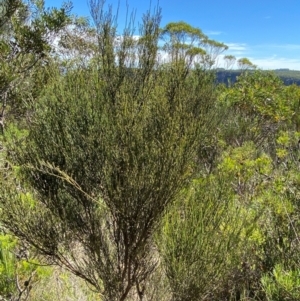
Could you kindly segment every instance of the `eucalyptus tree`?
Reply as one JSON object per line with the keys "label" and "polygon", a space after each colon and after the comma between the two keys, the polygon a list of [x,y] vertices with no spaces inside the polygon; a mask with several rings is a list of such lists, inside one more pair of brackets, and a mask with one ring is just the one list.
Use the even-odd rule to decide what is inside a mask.
{"label": "eucalyptus tree", "polygon": [[0,5],[0,90],[1,104],[0,119],[2,132],[4,128],[4,115],[10,111],[16,118],[24,111],[24,104],[34,97],[45,79],[40,71],[45,69],[49,61],[49,55],[52,49],[51,44],[59,31],[70,22],[69,14],[71,8],[70,4],[66,4],[60,9],[55,8],[47,10],[44,6],[44,1],[39,1],[3,0]]}
{"label": "eucalyptus tree", "polygon": [[[160,27],[161,14],[159,9],[144,14],[138,38],[133,37],[133,24],[129,21],[121,35],[117,33],[116,20],[111,9],[105,10],[104,1],[89,1],[95,26],[96,50],[84,68],[67,68],[63,74],[53,66],[52,73],[53,79],[40,94],[34,106],[34,114],[28,122],[28,134],[25,139],[14,139],[10,146],[9,159],[12,169],[1,173],[4,178],[17,170],[17,175],[14,180],[1,187],[1,219],[8,229],[35,248],[51,263],[63,266],[89,283],[106,300],[125,300],[131,297],[143,300],[146,291],[147,281],[157,264],[158,256],[153,241],[153,235],[166,210],[178,197],[200,169],[199,151],[211,129],[209,125],[214,116],[215,99],[213,81],[200,64],[191,65],[197,55],[202,54],[203,50],[189,46],[192,41],[188,38],[187,50],[183,59],[177,56],[170,56],[169,64],[161,64],[159,57],[160,52],[159,41],[162,33]],[[195,29],[197,39],[200,30]]]}
{"label": "eucalyptus tree", "polygon": [[237,63],[240,69],[243,70],[252,69],[256,69],[257,67],[256,65],[251,62],[248,58],[241,58],[237,60]]}
{"label": "eucalyptus tree", "polygon": [[204,68],[211,68],[215,63],[218,56],[224,51],[228,49],[228,46],[223,43],[213,40],[209,39],[199,28],[194,27],[182,21],[180,22],[172,22],[167,24],[162,30],[162,38],[165,43],[162,49],[165,51],[171,56],[172,60],[177,60],[186,59],[189,63],[189,67],[195,63],[201,64]]}
{"label": "eucalyptus tree", "polygon": [[224,59],[226,65],[226,69],[229,69],[233,67],[236,61],[236,57],[232,55],[226,55],[225,54]]}

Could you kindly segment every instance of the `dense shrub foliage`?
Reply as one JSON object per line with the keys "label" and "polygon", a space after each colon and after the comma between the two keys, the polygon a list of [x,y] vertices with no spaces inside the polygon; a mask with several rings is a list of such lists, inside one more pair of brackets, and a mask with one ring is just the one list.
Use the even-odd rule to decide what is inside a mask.
{"label": "dense shrub foliage", "polygon": [[[213,67],[218,56],[228,47],[203,35],[201,30],[183,22],[173,22],[160,29],[161,14],[159,9],[145,13],[137,36],[130,18],[120,34],[111,7],[106,8],[104,1],[90,1],[93,26],[86,19],[70,16],[69,5],[59,9],[45,10],[42,1],[32,1],[30,6],[20,1],[8,0],[0,3],[0,86],[1,104],[0,127],[0,299],[9,300],[162,300],[170,301],[298,300],[300,295],[299,283],[300,177],[300,122],[299,118],[300,88],[294,85],[286,87],[273,72],[246,71],[255,67],[247,58],[237,61],[245,69],[236,82],[228,87],[216,84]],[[236,58],[228,55],[228,65]]]}

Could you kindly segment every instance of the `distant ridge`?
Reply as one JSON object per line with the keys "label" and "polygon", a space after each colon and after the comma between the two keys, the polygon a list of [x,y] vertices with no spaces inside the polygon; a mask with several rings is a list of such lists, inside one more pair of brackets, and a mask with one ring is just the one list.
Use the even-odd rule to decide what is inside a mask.
{"label": "distant ridge", "polygon": [[[262,72],[274,72],[283,81],[285,85],[290,85],[295,84],[300,86],[300,71],[281,68],[283,69],[267,70]],[[228,70],[220,68],[218,68],[216,74],[216,79],[218,83],[222,83],[228,85],[229,83],[232,84],[235,82],[237,77],[243,72],[245,71],[241,70]]]}

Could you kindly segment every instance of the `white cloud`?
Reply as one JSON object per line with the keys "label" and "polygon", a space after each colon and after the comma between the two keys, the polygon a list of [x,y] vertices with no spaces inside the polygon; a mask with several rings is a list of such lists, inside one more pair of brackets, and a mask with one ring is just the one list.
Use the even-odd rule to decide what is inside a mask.
{"label": "white cloud", "polygon": [[236,56],[236,57],[241,56],[243,57],[246,56],[246,52],[248,51],[248,46],[244,43],[226,43],[225,41],[225,44],[230,48],[227,50],[228,54]]}
{"label": "white cloud", "polygon": [[[247,57],[252,63],[256,65],[261,69],[274,69],[287,68],[293,70],[300,70],[300,59],[299,55],[300,49],[300,44],[269,44],[251,45],[244,43],[228,43],[224,42],[229,46],[229,48],[226,54],[234,55],[238,59],[243,57]],[[223,59],[224,55],[221,55],[218,62],[219,67],[223,67],[227,65]]]}
{"label": "white cloud", "polygon": [[300,70],[300,59],[299,54],[300,48],[300,44],[266,44],[262,45],[256,45],[250,48],[253,50],[252,58],[249,58],[260,68],[267,69],[271,69],[288,68],[292,70]]}
{"label": "white cloud", "polygon": [[261,49],[265,50],[265,51],[270,49],[274,50],[287,51],[299,51],[300,49],[300,44],[262,44],[260,45],[254,45],[253,48],[256,49]]}
{"label": "white cloud", "polygon": [[209,36],[214,35],[220,35],[223,33],[220,31],[205,31],[205,35]]}
{"label": "white cloud", "polygon": [[229,50],[234,51],[246,51],[247,47],[245,43],[226,43],[226,44],[229,48]]}
{"label": "white cloud", "polygon": [[[258,69],[269,70],[279,69],[283,68],[287,68],[291,70],[300,70],[300,59],[289,58],[283,57],[279,57],[275,55],[271,55],[273,56],[265,57],[248,57],[248,58],[253,64],[257,65]],[[215,67],[224,68],[226,68],[226,63],[224,59],[224,55],[223,54],[218,57],[218,61]],[[236,63],[233,67],[233,69],[237,68],[237,67]],[[237,60],[242,57],[237,56],[236,58]]]}
{"label": "white cloud", "polygon": [[293,70],[300,70],[300,59],[288,58],[283,57],[279,57],[272,55],[274,56],[269,57],[259,58],[250,58],[251,61],[259,67],[257,68],[264,69],[274,69],[287,68]]}

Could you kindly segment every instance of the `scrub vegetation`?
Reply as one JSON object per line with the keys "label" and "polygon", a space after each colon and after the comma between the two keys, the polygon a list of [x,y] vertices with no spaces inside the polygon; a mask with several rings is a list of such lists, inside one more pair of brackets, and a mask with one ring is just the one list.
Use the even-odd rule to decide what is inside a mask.
{"label": "scrub vegetation", "polygon": [[[89,0],[92,21],[71,14],[71,4],[66,4],[59,8],[45,9],[43,1],[4,0],[0,4],[0,107],[0,299],[13,301],[30,300],[177,301],[300,300],[300,264],[299,260],[300,200],[300,88],[295,85],[286,86],[275,73],[258,70],[246,57],[237,60],[241,73],[236,82],[227,86],[217,83],[215,66],[219,55],[229,48],[225,44],[211,39],[200,30],[184,22],[172,22],[161,28],[161,10],[155,8],[145,13],[137,27],[130,13],[121,33],[112,7],[103,1]],[[236,59],[227,55],[228,69]]]}

